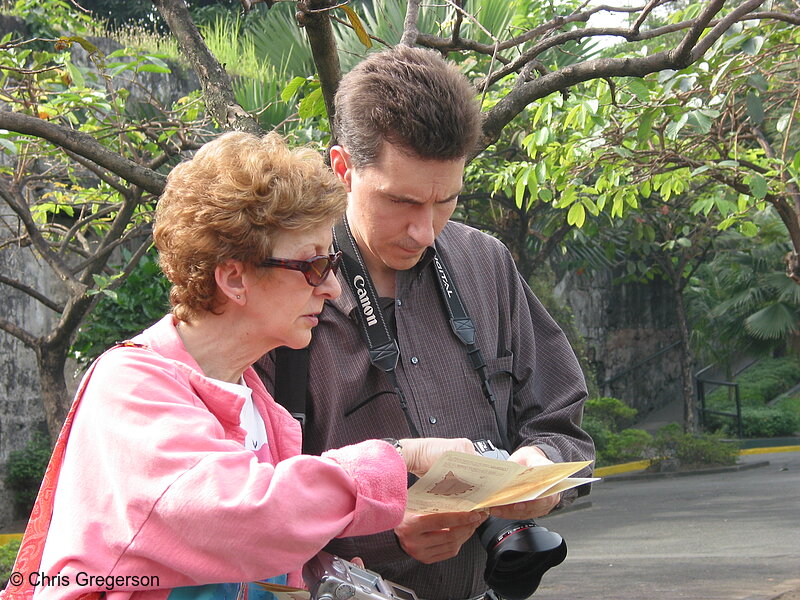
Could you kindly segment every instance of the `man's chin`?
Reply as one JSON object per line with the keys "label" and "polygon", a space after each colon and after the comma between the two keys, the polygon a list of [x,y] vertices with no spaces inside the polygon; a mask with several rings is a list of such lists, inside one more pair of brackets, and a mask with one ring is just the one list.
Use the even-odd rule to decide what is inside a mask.
{"label": "man's chin", "polygon": [[392,269],[398,271],[404,271],[413,268],[420,260],[424,252],[424,250],[415,253],[405,252],[401,255],[394,256],[391,263],[387,262],[387,266]]}

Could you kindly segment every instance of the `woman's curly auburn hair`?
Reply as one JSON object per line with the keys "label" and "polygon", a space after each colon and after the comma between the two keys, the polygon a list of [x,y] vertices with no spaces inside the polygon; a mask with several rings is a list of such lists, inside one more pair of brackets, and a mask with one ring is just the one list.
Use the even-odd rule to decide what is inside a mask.
{"label": "woman's curly auburn hair", "polygon": [[228,259],[256,263],[270,257],[276,235],[286,231],[304,231],[332,222],[344,213],[347,199],[346,190],[326,165],[318,152],[309,148],[289,149],[281,137],[273,133],[262,137],[242,132],[228,132],[201,147],[192,159],[180,163],[170,173],[156,209],[154,239],[160,255],[160,266],[172,285],[170,296],[174,316],[183,321],[188,321],[205,311],[213,311],[217,308],[215,266]]}

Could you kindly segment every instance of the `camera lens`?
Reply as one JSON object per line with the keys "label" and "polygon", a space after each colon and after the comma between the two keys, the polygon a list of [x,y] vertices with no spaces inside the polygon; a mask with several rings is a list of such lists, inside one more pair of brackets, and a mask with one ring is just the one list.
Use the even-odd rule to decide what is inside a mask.
{"label": "camera lens", "polygon": [[565,559],[567,552],[566,544],[560,535],[536,524],[532,520],[514,521],[490,517],[477,530],[481,543],[487,552],[487,563],[484,579],[488,586],[506,600],[523,600],[533,594],[538,587],[543,575],[548,569],[561,563]]}

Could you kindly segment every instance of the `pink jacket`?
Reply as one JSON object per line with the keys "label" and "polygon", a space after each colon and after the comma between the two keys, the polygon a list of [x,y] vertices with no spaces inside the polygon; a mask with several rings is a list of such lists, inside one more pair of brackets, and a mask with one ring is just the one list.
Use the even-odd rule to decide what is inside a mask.
{"label": "pink jacket", "polygon": [[[50,579],[36,589],[36,599],[71,598],[96,590],[105,591],[110,600],[164,600],[174,587],[221,582],[254,581],[290,572],[289,585],[300,585],[300,567],[333,537],[369,534],[392,528],[401,520],[406,500],[406,466],[391,445],[373,440],[323,453],[322,457],[300,455],[301,434],[299,424],[273,400],[251,368],[243,374],[266,426],[269,442],[257,454],[243,447],[244,432],[238,425],[243,400],[207,379],[181,343],[170,314],[133,340],[150,348],[117,347],[99,359],[77,412],[67,446],[41,569]],[[127,584],[108,586],[106,580],[85,585],[90,576],[128,576]],[[159,590],[145,589],[143,578],[157,579]]]}

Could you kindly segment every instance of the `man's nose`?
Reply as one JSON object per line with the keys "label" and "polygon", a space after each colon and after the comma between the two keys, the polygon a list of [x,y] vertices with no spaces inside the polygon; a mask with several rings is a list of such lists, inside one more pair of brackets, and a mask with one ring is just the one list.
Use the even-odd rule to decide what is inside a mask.
{"label": "man's nose", "polygon": [[432,245],[435,240],[435,234],[433,209],[429,207],[417,211],[409,225],[408,232],[409,236],[421,247],[426,247]]}

